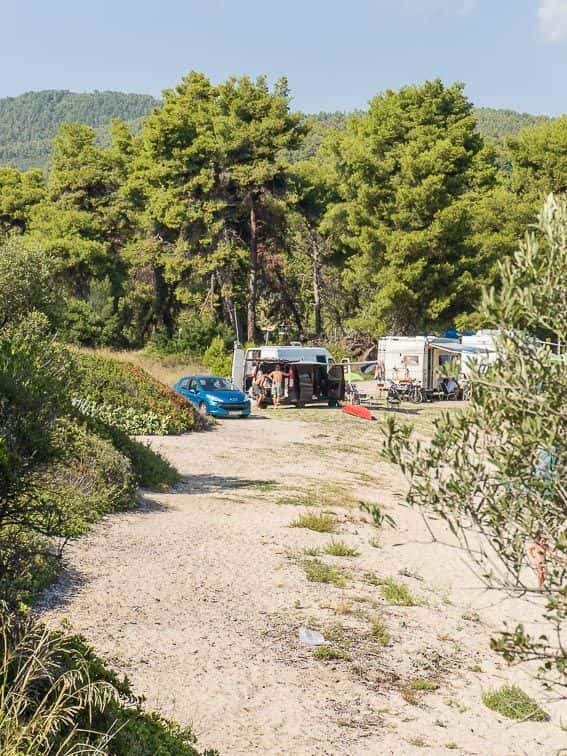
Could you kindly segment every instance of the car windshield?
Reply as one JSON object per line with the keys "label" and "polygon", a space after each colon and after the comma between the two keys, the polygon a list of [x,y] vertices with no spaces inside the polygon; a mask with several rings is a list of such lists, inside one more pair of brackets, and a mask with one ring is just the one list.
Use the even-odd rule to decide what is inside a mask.
{"label": "car windshield", "polygon": [[223,378],[219,377],[206,377],[198,379],[199,384],[202,389],[206,391],[223,390],[229,390],[232,388],[230,382]]}

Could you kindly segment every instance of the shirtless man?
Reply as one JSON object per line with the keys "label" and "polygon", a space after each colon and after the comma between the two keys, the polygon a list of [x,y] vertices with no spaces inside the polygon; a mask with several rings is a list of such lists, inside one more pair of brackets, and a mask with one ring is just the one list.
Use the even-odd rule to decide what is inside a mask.
{"label": "shirtless man", "polygon": [[284,378],[289,377],[289,373],[283,372],[280,365],[277,365],[276,369],[269,374],[272,381],[272,394],[274,406],[279,408],[280,402],[284,392]]}

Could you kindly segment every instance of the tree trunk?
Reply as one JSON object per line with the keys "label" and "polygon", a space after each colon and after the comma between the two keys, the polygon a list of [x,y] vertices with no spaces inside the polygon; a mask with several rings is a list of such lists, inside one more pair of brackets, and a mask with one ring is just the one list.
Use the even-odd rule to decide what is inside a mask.
{"label": "tree trunk", "polygon": [[316,239],[314,239],[312,245],[312,272],[314,319],[314,326],[316,335],[320,337],[322,329],[321,307],[319,278],[319,256],[318,243]]}
{"label": "tree trunk", "polygon": [[247,329],[247,339],[251,342],[255,342],[257,333],[256,318],[257,283],[258,271],[257,225],[256,209],[253,200],[250,209],[250,267],[248,283]]}
{"label": "tree trunk", "polygon": [[297,337],[301,337],[303,330],[303,326],[301,316],[287,285],[286,281],[280,271],[276,269],[275,271],[275,275],[280,285],[280,289],[285,303],[290,311],[295,322],[297,331]]}
{"label": "tree trunk", "polygon": [[221,293],[221,297],[224,321],[231,326],[235,334],[236,340],[240,341],[243,336],[243,332],[240,323],[236,306],[231,293],[233,288],[232,273],[227,274],[219,269],[216,272],[217,279]]}

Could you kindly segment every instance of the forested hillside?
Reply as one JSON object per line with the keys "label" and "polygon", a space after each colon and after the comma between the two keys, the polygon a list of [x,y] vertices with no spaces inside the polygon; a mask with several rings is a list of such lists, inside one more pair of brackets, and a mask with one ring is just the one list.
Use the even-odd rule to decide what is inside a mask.
{"label": "forested hillside", "polygon": [[[353,333],[372,338],[385,333],[403,334],[479,325],[477,310],[482,286],[497,282],[498,263],[512,254],[525,227],[533,221],[542,196],[567,186],[567,118],[544,121],[507,139],[505,164],[502,147],[479,135],[475,111],[460,85],[445,86],[438,80],[377,95],[367,109],[347,118],[339,113],[307,117],[290,109],[291,95],[284,79],[271,88],[264,79],[232,78],[215,86],[202,74],[191,72],[140,125],[140,133],[133,135],[126,121],[115,121],[104,145],[91,125],[63,124],[55,137],[49,173],[0,168],[0,233],[41,246],[56,271],[65,305],[57,329],[67,340],[80,344],[127,348],[148,346],[161,351],[202,353],[210,347],[210,362],[218,360],[236,335],[256,341],[265,329],[300,338],[327,338]],[[152,99],[134,102],[124,115],[130,116]],[[107,103],[92,120],[107,117],[113,97]],[[44,116],[45,127],[54,128],[54,121]]]}
{"label": "forested hillside", "polygon": [[546,116],[537,116],[506,109],[482,108],[475,108],[475,114],[480,134],[486,139],[490,139],[496,141],[500,141],[509,136],[516,136],[522,129],[540,124],[550,119]]}
{"label": "forested hillside", "polygon": [[31,167],[46,167],[51,153],[52,141],[62,123],[82,123],[95,127],[102,127],[102,134],[108,131],[108,126],[113,117],[128,121],[135,121],[147,115],[158,102],[150,95],[106,91],[87,93],[75,93],[63,90],[47,90],[38,92],[29,92],[19,96],[0,99],[0,164],[14,165],[23,169]]}
{"label": "forested hillside", "polygon": [[[106,91],[86,93],[75,93],[63,90],[47,90],[26,93],[17,97],[0,99],[0,165],[12,165],[24,170],[33,167],[46,168],[50,160],[53,138],[63,123],[82,123],[95,127],[98,143],[106,147],[110,142],[110,121],[115,118],[128,122],[130,130],[135,134],[139,132],[143,120],[160,101],[149,95]],[[539,124],[548,119],[544,116],[535,116],[510,110],[487,108],[474,108],[480,134],[485,138],[499,142],[507,136],[514,136],[523,128]],[[348,114],[340,112],[323,112],[309,116],[310,126],[309,132],[303,143],[290,157],[295,161],[313,156],[329,128],[339,129],[344,127]]]}

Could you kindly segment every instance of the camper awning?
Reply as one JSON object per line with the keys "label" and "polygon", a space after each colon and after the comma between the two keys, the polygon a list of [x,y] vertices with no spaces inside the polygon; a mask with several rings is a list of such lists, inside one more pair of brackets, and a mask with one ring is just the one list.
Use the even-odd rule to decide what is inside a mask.
{"label": "camper awning", "polygon": [[451,345],[445,344],[433,344],[432,346],[436,349],[451,354],[473,354],[484,353],[494,351],[485,346],[477,345],[479,346],[458,344]]}

